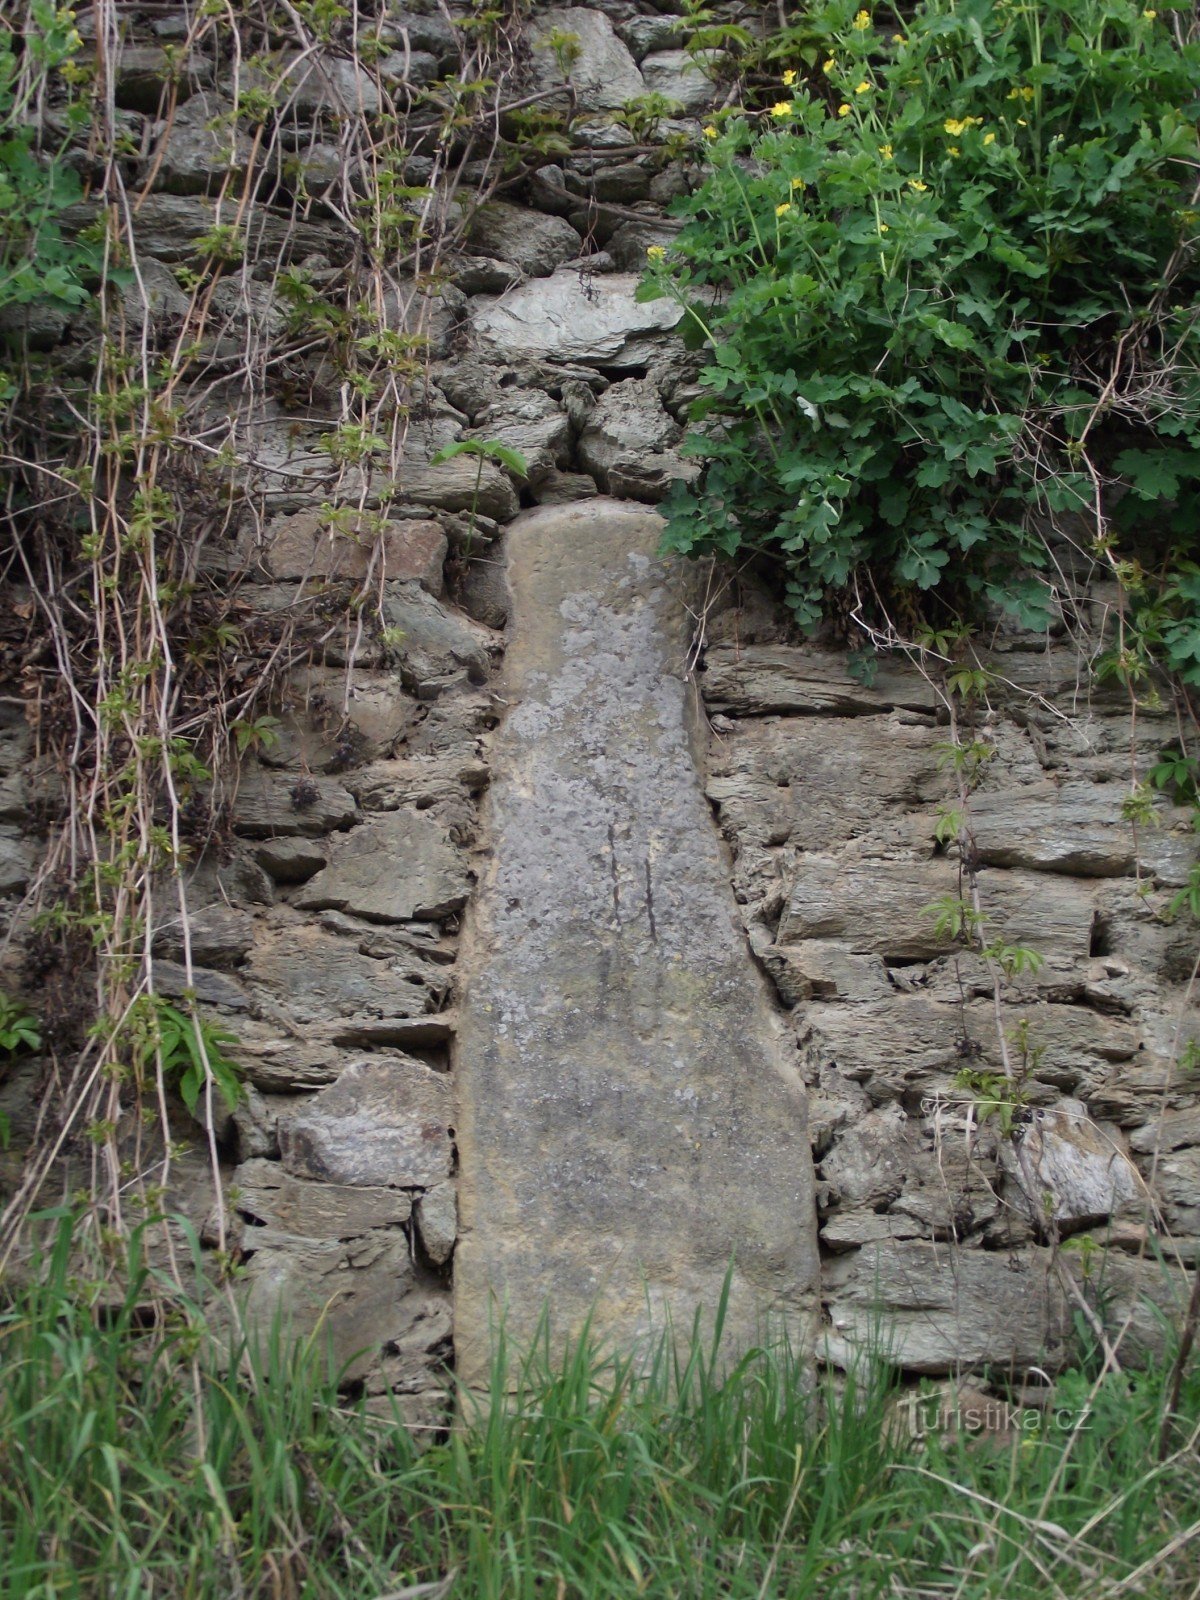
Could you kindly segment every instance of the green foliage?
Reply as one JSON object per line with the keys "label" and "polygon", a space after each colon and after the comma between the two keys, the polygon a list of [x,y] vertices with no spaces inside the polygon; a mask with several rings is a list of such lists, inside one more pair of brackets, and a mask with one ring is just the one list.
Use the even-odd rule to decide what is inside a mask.
{"label": "green foliage", "polygon": [[[1190,1449],[1156,1466],[1156,1437],[1168,1394],[1165,1373],[1061,1374],[1046,1411],[1030,1411],[1011,1444],[938,1426],[936,1402],[899,1403],[886,1365],[867,1359],[843,1378],[814,1379],[809,1364],[780,1337],[738,1359],[698,1333],[648,1347],[642,1363],[602,1352],[588,1336],[554,1360],[539,1350],[522,1363],[499,1351],[484,1401],[464,1393],[462,1425],[419,1448],[392,1416],[371,1416],[378,1400],[340,1396],[321,1335],[293,1344],[280,1329],[258,1346],[236,1335],[220,1346],[206,1334],[198,1299],[169,1292],[159,1317],[145,1315],[163,1288],[135,1252],[127,1289],[115,1297],[79,1280],[70,1219],[64,1218],[46,1259],[0,1297],[0,1600],[155,1596],[157,1600],[361,1599],[382,1595],[481,1600],[761,1600],[767,1596],[867,1600],[950,1592],[969,1600],[1092,1600],[1097,1595],[1186,1596],[1195,1584],[1194,1554],[1185,1535],[1200,1497],[1200,1465]],[[1183,1440],[1200,1413],[1200,1376],[1193,1365],[1176,1411]]]}
{"label": "green foliage", "polygon": [[[76,308],[88,299],[87,279],[98,271],[100,254],[97,244],[64,237],[61,222],[63,210],[83,197],[78,175],[63,162],[61,151],[39,148],[30,108],[30,72],[36,85],[52,72],[68,73],[82,44],[72,11],[38,0],[31,6],[21,54],[16,49],[16,35],[0,24],[0,312],[9,307]],[[68,123],[75,127],[87,113],[86,104],[77,101],[68,108]],[[0,398],[11,389],[0,373]]]}
{"label": "green foliage", "polygon": [[462,456],[470,456],[478,458],[481,464],[485,459],[494,461],[516,476],[523,477],[528,473],[528,463],[523,453],[498,441],[469,439],[454,442],[439,449],[431,459],[431,465],[439,465]]}
{"label": "green foliage", "polygon": [[139,1022],[139,1049],[143,1069],[152,1068],[156,1059],[160,1059],[165,1078],[176,1086],[189,1112],[195,1114],[207,1082],[210,1078],[230,1112],[238,1107],[243,1096],[240,1068],[225,1052],[227,1046],[237,1043],[235,1037],[219,1025],[200,1018],[194,1011],[182,1011],[156,994]]}
{"label": "green foliage", "polygon": [[[784,566],[789,601],[800,622],[814,625],[852,584],[914,609],[934,595],[958,611],[999,603],[1033,626],[1046,620],[1042,527],[1092,509],[1094,483],[1126,488],[1127,517],[1192,530],[1200,513],[1200,343],[1192,310],[1200,280],[1192,250],[1198,215],[1191,207],[1200,46],[1178,43],[1168,19],[1127,0],[1056,0],[1030,7],[1001,0],[924,0],[904,19],[833,3],[806,15],[807,48],[787,67],[777,101],[758,117],[737,116],[707,130],[710,171],[699,191],[677,203],[684,231],[641,289],[645,299],[670,294],[687,307],[686,329],[710,355],[687,449],[706,462],[698,485],[677,485],[667,504],[667,548],[692,553],[769,553]],[[1200,676],[1197,574],[1180,570],[1164,604],[1160,633],[1171,657]],[[806,70],[815,36],[822,40],[822,65]],[[1122,509],[1106,486],[1102,515]],[[1106,387],[1113,372],[1121,378],[1121,404]]]}
{"label": "green foliage", "polygon": [[968,1091],[974,1103],[976,1115],[980,1123],[994,1119],[1003,1138],[1011,1138],[1027,1099],[1023,1089],[1000,1073],[965,1067],[955,1077],[955,1085]]}
{"label": "green foliage", "polygon": [[0,990],[0,1056],[10,1057],[29,1051],[37,1051],[41,1046],[42,1041],[37,1018],[21,1002]]}

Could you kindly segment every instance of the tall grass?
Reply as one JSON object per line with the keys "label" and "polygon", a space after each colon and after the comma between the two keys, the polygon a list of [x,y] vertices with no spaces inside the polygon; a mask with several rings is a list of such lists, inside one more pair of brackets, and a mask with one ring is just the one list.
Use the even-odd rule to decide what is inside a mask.
{"label": "tall grass", "polygon": [[462,1400],[463,1424],[422,1453],[401,1426],[342,1398],[321,1348],[283,1340],[217,1342],[199,1329],[194,1311],[145,1327],[146,1273],[135,1271],[123,1302],[103,1310],[87,1303],[69,1277],[70,1235],[65,1224],[50,1258],[0,1306],[0,1600],[77,1596],[374,1600],[403,1593],[488,1600],[598,1600],[610,1597],[963,1596],[1193,1596],[1200,1578],[1200,1466],[1195,1455],[1200,1381],[1186,1378],[1169,1460],[1156,1463],[1165,1375],[1070,1377],[1058,1386],[1060,1407],[1092,1406],[1084,1428],[1053,1427],[998,1445],[936,1432],[912,1438],[881,1364],[817,1386],[783,1339],[748,1354],[730,1371],[699,1337],[659,1345],[642,1365],[598,1350],[587,1337],[556,1361],[542,1347],[518,1365],[499,1352],[488,1397]]}

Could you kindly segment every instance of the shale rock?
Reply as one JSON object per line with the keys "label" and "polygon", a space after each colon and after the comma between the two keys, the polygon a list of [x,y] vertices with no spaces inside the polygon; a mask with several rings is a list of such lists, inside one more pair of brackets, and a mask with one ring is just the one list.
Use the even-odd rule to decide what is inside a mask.
{"label": "shale rock", "polygon": [[333,1086],[317,1095],[304,1112],[280,1121],[279,1133],[283,1168],[295,1177],[356,1186],[402,1188],[432,1186],[450,1177],[453,1158],[450,1080],[409,1057],[377,1055],[347,1066]]}
{"label": "shale rock", "polygon": [[461,856],[438,823],[428,812],[394,812],[375,816],[346,840],[333,842],[329,865],[306,884],[293,901],[301,909],[335,908],[372,921],[399,922],[415,918],[438,919],[461,909],[471,885]]}

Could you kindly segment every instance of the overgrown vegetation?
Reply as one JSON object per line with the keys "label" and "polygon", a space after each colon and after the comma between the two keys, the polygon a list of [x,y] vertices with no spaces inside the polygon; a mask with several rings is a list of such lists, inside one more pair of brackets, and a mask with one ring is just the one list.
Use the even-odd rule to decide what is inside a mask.
{"label": "overgrown vegetation", "polygon": [[0,1544],[0,1596],[32,1600],[98,1596],[354,1600],[386,1595],[468,1596],[482,1600],[807,1596],[983,1595],[1184,1598],[1195,1588],[1194,1549],[1185,1538],[1199,1498],[1200,1381],[1194,1373],[1177,1402],[1167,1458],[1154,1460],[1166,1389],[1158,1374],[1063,1379],[1045,1411],[1018,1401],[971,1416],[932,1397],[898,1404],[880,1365],[813,1389],[801,1360],[782,1342],[768,1344],[723,1373],[719,1344],[693,1335],[674,1355],[663,1341],[641,1371],[584,1341],[555,1362],[539,1352],[518,1368],[499,1355],[483,1407],[463,1397],[472,1425],[420,1445],[384,1413],[341,1397],[319,1344],[221,1347],[205,1338],[198,1308],[182,1302],[158,1331],[143,1326],[144,1267],[119,1303],[93,1302],[69,1276],[70,1220],[63,1221],[51,1260],[0,1309]]}
{"label": "overgrown vegetation", "polygon": [[[393,643],[380,604],[383,542],[411,429],[424,417],[429,325],[442,290],[441,255],[466,222],[452,206],[460,162],[475,162],[479,198],[488,196],[513,152],[499,128],[514,72],[519,6],[477,4],[456,29],[458,69],[429,84],[384,69],[392,47],[382,11],[326,1],[190,8],[183,33],[151,47],[145,116],[160,128],[177,126],[198,83],[219,82],[222,92],[193,132],[209,153],[186,204],[205,227],[148,248],[144,206],[153,209],[160,159],[132,143],[116,80],[134,18],[121,6],[82,10],[32,0],[0,17],[0,573],[21,592],[3,619],[3,647],[18,680],[9,689],[37,710],[37,762],[30,775],[45,835],[37,879],[17,927],[28,949],[20,984],[38,993],[47,1066],[37,1137],[0,1221],[0,1257],[12,1248],[49,1172],[66,1158],[93,1193],[92,1235],[118,1264],[121,1237],[157,1211],[181,1137],[206,1138],[216,1174],[215,1107],[239,1095],[229,1039],[194,999],[188,880],[200,856],[220,857],[239,756],[272,744],[281,684],[334,640],[350,678],[364,648]],[[270,614],[246,601],[230,568],[253,559],[254,533],[305,473],[262,464],[290,457],[319,468],[329,534],[364,546],[362,580],[302,584],[295,604]],[[314,132],[337,108],[320,104],[320,61],[366,84],[363,115],[340,127],[336,175],[309,163]],[[182,949],[183,992],[159,993],[151,951],[169,922]],[[329,717],[348,726],[349,692]]]}
{"label": "overgrown vegetation", "polygon": [[1064,556],[1047,547],[1047,529],[1115,564],[1128,531],[1145,535],[1167,581],[1153,590],[1173,621],[1168,653],[1188,666],[1200,628],[1182,558],[1196,522],[1200,462],[1196,142],[1200,51],[1181,14],[1112,1],[923,0],[912,12],[838,4],[816,8],[772,38],[771,58],[784,66],[774,99],[759,116],[723,116],[708,128],[710,172],[696,194],[677,203],[687,225],[643,292],[675,295],[687,305],[692,336],[711,348],[691,448],[707,463],[698,486],[677,488],[669,504],[668,547],[689,552],[768,553],[782,562],[792,611],[808,627],[831,615],[902,623],[1005,607],[1033,626],[1047,619]]}

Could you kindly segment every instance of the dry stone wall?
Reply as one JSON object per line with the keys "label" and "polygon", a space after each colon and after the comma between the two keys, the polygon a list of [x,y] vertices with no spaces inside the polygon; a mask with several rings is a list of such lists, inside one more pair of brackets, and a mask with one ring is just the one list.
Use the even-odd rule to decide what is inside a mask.
{"label": "dry stone wall", "polygon": [[[1171,715],[1131,718],[1122,694],[1081,682],[1076,642],[1012,638],[983,657],[994,679],[976,732],[996,752],[968,803],[981,904],[992,936],[1038,951],[1045,964],[1003,986],[999,1011],[985,962],[938,932],[930,903],[961,892],[959,849],[937,842],[938,807],[959,803],[947,762],[948,709],[930,681],[904,662],[883,664],[870,687],[854,677],[845,654],[793,643],[768,598],[751,594],[752,605],[730,608],[710,626],[701,679],[711,716],[709,793],[735,852],[735,882],[750,940],[790,1014],[810,1089],[829,1347],[840,1358],[872,1336],[872,1319],[881,1314],[895,1360],[913,1372],[947,1373],[961,1366],[1052,1369],[1076,1352],[1082,1300],[1116,1332],[1129,1320],[1128,1348],[1157,1346],[1155,1306],[1178,1309],[1187,1287],[1180,1268],[1197,1260],[1194,1153],[1182,1143],[1196,1119],[1200,1082],[1181,1060],[1200,1027],[1192,981],[1198,940],[1165,913],[1196,852],[1188,813],[1161,807],[1156,828],[1137,830],[1123,817],[1132,750],[1144,767],[1171,740]],[[1023,1086],[1012,1138],[958,1079],[963,1069],[1002,1074],[1001,1032]],[[1100,633],[1105,595],[1094,594]]]}
{"label": "dry stone wall", "polygon": [[[412,1421],[436,1421],[451,1355],[458,1150],[453,1076],[460,923],[491,843],[479,829],[509,607],[503,531],[523,507],[575,504],[600,494],[652,504],[695,466],[678,453],[698,365],[674,335],[675,309],[634,299],[645,250],[672,237],[666,205],[698,176],[685,150],[727,89],[682,51],[681,22],[667,0],[612,0],[591,7],[530,6],[521,41],[525,92],[571,111],[569,145],[498,188],[478,158],[456,171],[438,275],[390,290],[392,326],[426,336],[429,361],[380,528],[378,491],[331,458],[319,383],[277,384],[228,439],[246,512],[210,552],[248,622],[306,611],[320,637],[281,693],[278,739],[247,758],[220,834],[192,871],[189,939],[198,1001],[234,1034],[249,1093],[219,1128],[229,1232],[252,1312],[264,1319],[282,1304],[303,1332],[324,1323],[356,1384],[399,1395]],[[770,980],[810,1094],[828,1340],[835,1358],[866,1337],[880,1301],[905,1368],[928,1373],[1066,1360],[1080,1303],[1153,1342],[1151,1309],[1179,1290],[1178,1267],[1200,1250],[1200,1083],[1178,1060],[1199,1030],[1191,986],[1196,940],[1161,914],[1194,855],[1182,814],[1135,834],[1121,816],[1132,741],[1143,761],[1170,739],[1169,718],[1142,716],[1133,731],[1120,696],[1091,689],[1068,639],[1002,638],[983,723],[997,754],[972,802],[981,894],[994,925],[1047,958],[1003,996],[1002,1027],[1027,1027],[1028,1105],[1014,1146],[954,1082],[961,1066],[995,1067],[998,1045],[991,987],[977,960],[938,936],[922,907],[958,885],[958,862],[934,838],[935,809],[952,791],[939,759],[945,716],[931,683],[905,664],[882,663],[870,687],[850,673],[844,653],[799,643],[773,599],[747,577],[715,580],[696,666],[709,717],[707,792],[731,850],[732,878],[751,950]],[[241,141],[213,150],[230,63],[208,52],[184,60],[172,116],[161,115],[193,17],[187,7],[122,6],[114,95],[127,138],[142,260],[126,313],[150,342],[178,336],[187,305],[178,278],[214,221],[217,183],[250,161]],[[293,62],[291,163],[308,197],[299,213],[265,191],[245,219],[260,245],[322,284],[354,256],[338,142],[388,94],[456,70],[464,6],[414,0],[383,10],[392,53],[369,74],[335,48]],[[228,396],[262,380],[253,364],[288,314],[275,278],[232,271],[215,286],[212,361],[228,363]],[[29,810],[30,731],[7,703],[0,753],[0,889],[17,909],[38,859]],[[15,1134],[5,1173],[11,1185],[53,1083],[45,1062],[0,1085]],[[199,1149],[178,1164],[173,1198],[219,1239]],[[169,996],[188,986],[181,929],[166,927],[155,945],[154,983]],[[435,465],[438,450],[463,441],[497,441],[525,455],[524,474],[466,456]],[[338,597],[371,574],[386,628],[372,631]],[[1102,1266],[1050,1244],[1052,1231],[1113,1245]],[[650,91],[679,104],[634,132],[627,109]],[[415,186],[445,169],[417,147],[405,176]],[[576,39],[569,85],[551,43],[555,29]],[[66,319],[36,333],[47,347],[85,336]],[[762,25],[764,7],[741,7],[739,21]],[[206,401],[217,428],[223,390]]]}

